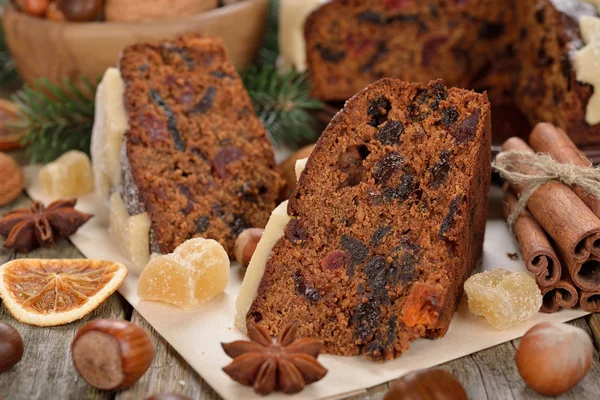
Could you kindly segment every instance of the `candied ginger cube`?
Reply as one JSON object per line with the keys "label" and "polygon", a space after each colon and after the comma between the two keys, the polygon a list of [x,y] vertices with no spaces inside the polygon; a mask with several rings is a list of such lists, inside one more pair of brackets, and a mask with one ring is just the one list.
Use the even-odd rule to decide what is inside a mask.
{"label": "candied ginger cube", "polygon": [[85,153],[75,150],[71,150],[52,162],[47,164],[40,170],[39,175],[40,183],[45,193],[54,198],[76,197],[90,192],[94,189],[94,184],[90,159]]}
{"label": "candied ginger cube", "polygon": [[230,267],[229,257],[221,245],[213,239],[193,238],[178,246],[173,253],[152,258],[141,274],[137,289],[139,298],[150,300],[157,300],[172,304],[185,310],[195,309],[224,291],[228,283]]}
{"label": "candied ginger cube", "polygon": [[499,329],[506,329],[531,318],[539,311],[542,304],[542,295],[534,278],[528,272],[512,272],[502,269],[496,269],[473,275],[465,282],[464,287],[468,297],[468,305],[471,312],[476,315],[483,316],[493,326]]}
{"label": "candied ginger cube", "polygon": [[141,272],[150,259],[149,230],[150,232],[150,220],[147,213],[130,216],[122,199],[118,192],[114,192],[111,196],[109,204],[110,209],[109,218],[109,231],[122,249],[137,271]]}

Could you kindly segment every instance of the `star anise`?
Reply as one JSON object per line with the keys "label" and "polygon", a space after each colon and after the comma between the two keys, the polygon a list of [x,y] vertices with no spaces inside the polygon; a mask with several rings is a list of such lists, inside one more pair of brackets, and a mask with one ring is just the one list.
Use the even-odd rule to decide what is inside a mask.
{"label": "star anise", "polygon": [[5,214],[0,221],[0,235],[5,236],[4,247],[23,253],[29,252],[39,247],[49,247],[53,245],[56,237],[67,237],[75,233],[79,227],[88,221],[93,215],[80,212],[74,209],[76,199],[70,200],[61,200],[51,203],[47,208],[40,202],[34,202],[30,208],[20,208]]}
{"label": "star anise", "polygon": [[326,375],[327,371],[316,359],[324,343],[320,340],[306,338],[294,341],[298,325],[294,322],[286,325],[280,333],[277,339],[273,340],[266,329],[253,323],[248,326],[250,341],[235,341],[231,343],[221,343],[225,353],[235,359],[223,369],[232,379],[246,386],[253,386],[256,393],[266,395],[275,390],[279,390],[287,394],[297,393],[303,389],[305,385],[318,381]]}

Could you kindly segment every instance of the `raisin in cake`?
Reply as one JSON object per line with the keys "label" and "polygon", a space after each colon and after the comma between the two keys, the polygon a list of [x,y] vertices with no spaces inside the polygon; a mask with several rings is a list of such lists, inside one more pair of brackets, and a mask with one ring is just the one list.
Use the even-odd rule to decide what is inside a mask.
{"label": "raisin in cake", "polygon": [[326,352],[339,355],[365,354],[375,360],[393,359],[406,350],[409,343],[419,337],[436,338],[445,335],[461,296],[465,279],[470,275],[482,250],[490,175],[490,105],[486,95],[460,89],[447,89],[440,80],[424,84],[413,84],[386,78],[376,82],[349,100],[343,110],[336,115],[315,146],[288,205],[289,222],[283,235],[273,247],[255,297],[246,317],[247,323],[256,322],[266,327],[274,335],[285,321],[300,321],[299,336],[324,339]]}
{"label": "raisin in cake", "polygon": [[197,236],[215,239],[221,243],[232,257],[235,237],[245,229],[251,227],[264,227],[279,198],[284,182],[275,171],[274,154],[263,127],[254,113],[251,101],[234,67],[228,59],[222,41],[216,38],[187,35],[174,40],[155,44],[137,44],[124,49],[120,61],[120,71],[124,84],[124,101],[129,123],[121,151],[122,171],[121,194],[131,216],[147,211],[151,224],[151,242],[153,251],[169,253],[187,239]]}
{"label": "raisin in cake", "polygon": [[578,20],[583,16],[598,16],[597,11],[593,5],[581,0],[485,0],[432,0],[428,1],[406,0],[334,0],[311,13],[304,26],[309,70],[314,86],[314,96],[324,100],[345,100],[370,83],[384,76],[419,82],[440,78],[448,85],[488,92],[495,111],[499,109],[505,120],[523,119],[515,128],[522,128],[524,135],[529,133],[529,126],[541,121],[551,122],[568,132],[577,145],[600,144],[600,124],[588,124],[585,117],[587,104],[592,93],[592,86],[577,81],[573,66],[576,52],[584,46]]}

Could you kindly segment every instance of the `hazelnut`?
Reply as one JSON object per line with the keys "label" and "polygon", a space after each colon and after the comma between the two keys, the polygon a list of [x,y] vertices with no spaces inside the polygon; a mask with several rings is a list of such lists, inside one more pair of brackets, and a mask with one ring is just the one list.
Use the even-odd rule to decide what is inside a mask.
{"label": "hazelnut", "polygon": [[590,336],[583,330],[574,326],[562,323],[543,322],[532,327],[522,338],[516,353],[516,364],[522,379],[533,389],[544,396],[557,396],[568,391],[580,382],[588,372],[591,366],[593,351],[593,346]]}
{"label": "hazelnut", "polygon": [[0,206],[6,205],[16,199],[22,191],[24,186],[24,178],[21,169],[15,160],[6,154],[0,152],[0,174],[4,179],[0,180]]}
{"label": "hazelnut", "polygon": [[161,393],[152,396],[146,399],[147,400],[191,400],[187,397],[179,394],[171,393]]}
{"label": "hazelnut", "polygon": [[10,325],[2,322],[0,322],[0,373],[7,370],[18,363],[22,358],[24,350],[24,346],[22,338],[18,331]]}
{"label": "hazelnut", "polygon": [[50,0],[17,0],[17,5],[24,11],[31,15],[38,16],[44,16],[48,7],[50,3]]}
{"label": "hazelnut", "polygon": [[118,390],[126,388],[134,384],[147,370],[150,366],[155,353],[154,345],[146,331],[135,324],[122,320],[98,319],[88,323],[78,330],[72,344],[72,358],[76,369],[83,379],[91,385],[99,389],[110,390]]}
{"label": "hazelnut", "polygon": [[256,228],[251,228],[245,230],[240,234],[236,240],[234,250],[236,260],[243,266],[241,267],[247,268],[254,253],[257,245],[261,238],[264,232],[264,229]]}
{"label": "hazelnut", "polygon": [[21,142],[27,133],[27,129],[22,127],[17,127],[17,125],[23,126],[20,107],[18,105],[11,101],[0,99],[0,151],[12,150],[21,148]]}
{"label": "hazelnut", "polygon": [[103,0],[57,0],[57,7],[69,21],[84,22],[97,20],[101,13],[103,8]]}
{"label": "hazelnut", "polygon": [[279,170],[281,175],[287,183],[288,194],[286,198],[288,198],[294,190],[296,186],[297,180],[295,168],[296,162],[301,159],[309,157],[313,149],[314,145],[309,145],[297,151],[279,165]]}
{"label": "hazelnut", "polygon": [[465,390],[455,377],[447,371],[439,369],[431,369],[429,370],[420,370],[412,372],[392,382],[388,391],[384,397],[385,400],[468,400]]}

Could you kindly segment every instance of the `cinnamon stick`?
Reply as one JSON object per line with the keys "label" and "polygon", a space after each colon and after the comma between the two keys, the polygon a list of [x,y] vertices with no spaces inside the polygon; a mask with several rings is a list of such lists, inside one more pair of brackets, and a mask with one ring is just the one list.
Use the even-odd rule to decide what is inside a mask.
{"label": "cinnamon stick", "polygon": [[[547,153],[558,162],[565,164],[571,164],[584,167],[591,166],[591,162],[585,157],[584,153],[580,151],[566,133],[561,129],[549,123],[538,123],[533,130],[528,141],[535,152]],[[574,187],[573,190],[577,195],[590,209],[596,216],[600,218],[600,199],[590,195],[579,187]]]}
{"label": "cinnamon stick", "polygon": [[[561,183],[553,181],[543,185],[536,190],[529,199],[528,209],[538,222],[551,237],[566,256],[568,260],[579,262],[585,262],[590,256],[592,249],[600,249],[600,220],[570,188]],[[512,150],[528,152],[534,152],[522,139],[514,137],[505,142],[502,147],[503,151],[508,151]],[[519,185],[511,185],[517,195],[520,195],[524,188]],[[535,169],[523,167],[522,173],[531,174],[538,173]],[[571,272],[574,282],[579,285],[575,275]],[[600,286],[600,279],[597,284]]]}
{"label": "cinnamon stick", "polygon": [[584,311],[593,312],[600,312],[600,291],[592,292],[582,291],[580,295],[580,306]]}
{"label": "cinnamon stick", "polygon": [[540,287],[543,298],[543,302],[540,311],[546,313],[553,313],[558,311],[562,308],[572,308],[576,306],[579,300],[579,296],[578,291],[573,282],[569,276],[568,272],[564,272],[562,278],[555,285],[548,287]]}
{"label": "cinnamon stick", "polygon": [[[547,287],[551,289],[557,285],[561,277],[562,272],[562,268],[558,258],[544,230],[531,214],[526,209],[516,220],[513,227],[513,230],[521,248],[526,268],[536,276],[536,281],[540,287]],[[516,196],[507,183],[503,187],[505,198],[503,205],[503,210],[506,218],[511,213],[517,202]]]}

